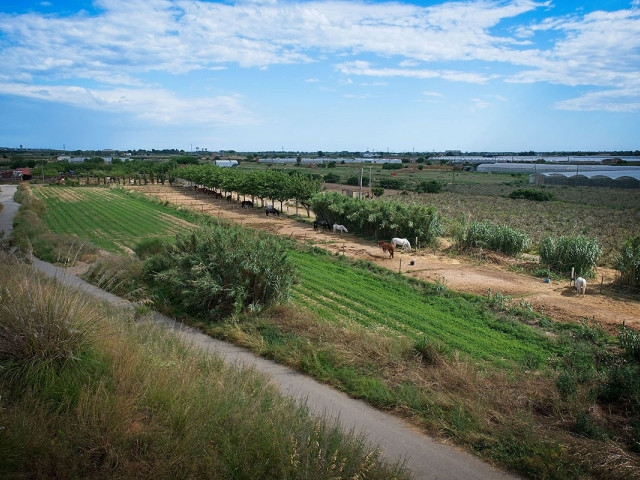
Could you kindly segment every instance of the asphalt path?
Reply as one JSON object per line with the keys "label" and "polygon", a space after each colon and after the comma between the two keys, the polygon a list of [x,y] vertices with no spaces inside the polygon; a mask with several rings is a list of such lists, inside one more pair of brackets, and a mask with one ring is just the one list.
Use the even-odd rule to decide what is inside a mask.
{"label": "asphalt path", "polygon": [[[398,418],[375,409],[361,401],[353,399],[331,387],[320,383],[293,370],[255,355],[247,350],[213,338],[161,314],[155,313],[155,321],[178,334],[186,340],[213,354],[221,356],[226,362],[243,365],[264,373],[285,394],[306,403],[312,413],[338,420],[345,430],[364,435],[370,443],[381,448],[382,457],[392,462],[403,461],[416,479],[435,480],[503,480],[520,478],[501,471],[469,454],[449,445],[442,444],[423,434]],[[132,304],[116,296],[87,283],[63,269],[34,258],[34,265],[45,274],[117,307],[131,308]],[[0,215],[0,230],[11,232],[11,220],[7,223],[7,216],[12,218],[17,208],[8,189],[4,185],[0,201],[5,206]]]}
{"label": "asphalt path", "polygon": [[13,230],[13,219],[20,205],[13,201],[13,197],[17,189],[17,185],[0,185],[0,203],[4,207],[0,213],[0,241],[10,238]]}

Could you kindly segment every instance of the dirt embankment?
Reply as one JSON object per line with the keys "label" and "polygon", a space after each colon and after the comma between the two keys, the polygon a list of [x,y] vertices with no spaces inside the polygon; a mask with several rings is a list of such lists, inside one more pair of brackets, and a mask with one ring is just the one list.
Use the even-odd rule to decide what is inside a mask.
{"label": "dirt embankment", "polygon": [[[610,287],[616,271],[598,269],[596,281],[588,285],[585,297],[578,296],[574,288],[569,285],[569,280],[545,282],[541,279],[514,272],[510,267],[516,261],[490,253],[484,254],[482,260],[447,254],[444,239],[445,248],[396,253],[393,259],[373,242],[348,234],[320,230],[314,231],[312,225],[297,221],[286,216],[266,216],[263,208],[241,209],[239,202],[217,199],[178,187],[144,186],[131,188],[173,203],[182,205],[248,226],[310,242],[320,247],[355,258],[364,259],[417,278],[434,282],[440,282],[453,290],[480,294],[497,293],[526,302],[538,311],[543,310],[545,314],[558,321],[580,321],[587,319],[598,321],[610,332],[616,333],[623,322],[630,327],[640,329],[640,301],[617,295]],[[296,213],[295,207],[289,206],[284,210],[290,214]],[[299,215],[307,215],[301,207]]]}

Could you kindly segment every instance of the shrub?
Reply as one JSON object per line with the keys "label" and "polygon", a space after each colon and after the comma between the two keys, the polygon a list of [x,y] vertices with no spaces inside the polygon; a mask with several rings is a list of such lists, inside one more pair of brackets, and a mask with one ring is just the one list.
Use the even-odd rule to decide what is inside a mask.
{"label": "shrub", "polygon": [[518,189],[513,191],[509,194],[509,198],[514,199],[524,199],[536,201],[548,201],[553,199],[554,197],[553,193],[535,189]]}
{"label": "shrub", "polygon": [[371,190],[373,194],[375,197],[379,197],[383,195],[384,193],[384,188],[380,187],[372,187]]}
{"label": "shrub", "polygon": [[620,251],[615,261],[616,268],[621,272],[621,276],[619,278],[619,283],[636,288],[640,288],[640,235],[627,238]]}
{"label": "shrub", "polygon": [[144,264],[144,275],[151,287],[153,296],[158,302],[167,301],[181,312],[193,315],[202,315],[208,320],[219,320],[231,314],[236,314],[246,309],[257,310],[265,306],[287,298],[290,287],[296,278],[293,264],[289,259],[286,241],[260,231],[234,226],[211,225],[190,233],[178,235],[174,245],[168,245],[165,252],[151,257]]}
{"label": "shrub", "polygon": [[380,187],[390,189],[401,189],[405,186],[405,181],[401,179],[393,178],[381,178],[378,183]]}
{"label": "shrub", "polygon": [[440,193],[443,188],[442,183],[436,180],[431,180],[427,181],[423,180],[417,184],[415,191],[418,193]]}
{"label": "shrub", "polygon": [[325,174],[323,178],[324,182],[329,183],[339,183],[340,181],[340,175],[339,175],[332,172]]}
{"label": "shrub", "polygon": [[432,244],[442,231],[440,217],[435,208],[420,203],[407,203],[381,199],[367,200],[352,198],[336,193],[316,194],[311,201],[311,207],[318,217],[327,219],[331,223],[344,224],[352,232],[378,238],[390,238],[396,236],[413,239],[417,238],[423,244]]}
{"label": "shrub", "polygon": [[143,260],[149,257],[160,253],[164,251],[165,247],[165,241],[158,237],[150,237],[152,238],[147,238],[140,241],[135,245],[133,249],[136,254],[139,258]]}
{"label": "shrub", "polygon": [[503,225],[497,225],[485,222],[479,222],[475,221],[468,224],[464,223],[457,227],[455,234],[459,249],[464,250],[469,248],[480,247],[499,252],[512,256],[517,255],[527,250],[531,244],[530,238],[524,233]]}
{"label": "shrub", "polygon": [[602,252],[601,248],[597,240],[585,237],[586,236],[568,237],[561,236],[557,240],[550,237],[546,237],[540,242],[539,251],[541,262],[545,264],[550,268],[560,273],[570,273],[572,267],[575,267],[575,276],[591,277]]}
{"label": "shrub", "polygon": [[640,332],[630,329],[623,325],[620,331],[618,336],[620,344],[624,349],[629,356],[635,360],[640,361]]}
{"label": "shrub", "polygon": [[387,170],[395,170],[402,169],[403,167],[403,165],[401,164],[385,162],[382,166],[382,169]]}

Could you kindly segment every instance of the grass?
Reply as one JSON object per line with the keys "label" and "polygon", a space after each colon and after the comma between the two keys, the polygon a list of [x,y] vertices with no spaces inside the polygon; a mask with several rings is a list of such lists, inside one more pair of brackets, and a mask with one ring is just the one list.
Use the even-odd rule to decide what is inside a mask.
{"label": "grass", "polygon": [[[610,366],[618,361],[614,340],[590,325],[558,325],[528,308],[497,294],[488,299],[449,292],[445,285],[428,285],[367,264],[305,251],[291,252],[300,272],[301,282],[293,288],[292,302],[255,314],[235,316],[213,326],[201,324],[210,334],[247,346],[256,352],[294,367],[383,409],[392,410],[426,431],[449,438],[488,459],[531,478],[640,478],[640,459],[632,452],[629,424],[638,414],[615,402],[602,407],[595,399]],[[598,410],[599,416],[585,416],[585,411]],[[599,432],[591,439],[579,432]],[[188,320],[198,326],[198,318]]]}
{"label": "grass", "polygon": [[110,189],[98,187],[78,188],[64,188],[52,186],[35,188],[33,193],[47,204],[47,210],[42,216],[44,223],[52,230],[61,234],[76,235],[87,239],[100,248],[110,251],[127,252],[132,244],[152,237],[172,235],[192,226],[193,216],[185,212],[179,212],[166,208],[159,202],[150,202],[128,194],[119,189]]}
{"label": "grass", "polygon": [[[329,478],[408,479],[402,467],[381,462],[378,451],[360,436],[343,434],[338,425],[323,418],[311,418],[306,406],[281,396],[265,377],[250,369],[225,365],[221,359],[198,350],[146,319],[133,320],[133,311],[109,311],[78,293],[38,277],[33,269],[1,253],[0,276],[2,280],[0,352],[0,474],[4,478],[201,478],[324,479]],[[28,332],[28,339],[53,330],[66,332],[63,338],[59,332],[33,344],[14,342]],[[33,317],[23,314],[33,309],[44,314]]]}

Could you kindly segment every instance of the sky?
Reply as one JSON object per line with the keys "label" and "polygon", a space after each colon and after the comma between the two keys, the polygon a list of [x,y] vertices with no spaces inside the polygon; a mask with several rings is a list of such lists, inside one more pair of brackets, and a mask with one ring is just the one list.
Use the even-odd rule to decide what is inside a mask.
{"label": "sky", "polygon": [[640,0],[626,1],[517,0],[439,1],[249,0],[231,1],[179,0],[1,1],[0,6],[0,147],[75,150],[181,149],[186,151],[385,152],[488,152],[615,151],[640,149]]}

